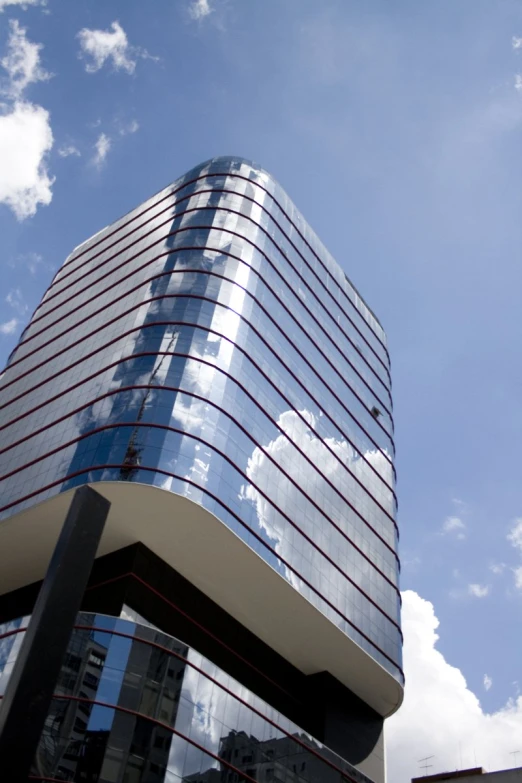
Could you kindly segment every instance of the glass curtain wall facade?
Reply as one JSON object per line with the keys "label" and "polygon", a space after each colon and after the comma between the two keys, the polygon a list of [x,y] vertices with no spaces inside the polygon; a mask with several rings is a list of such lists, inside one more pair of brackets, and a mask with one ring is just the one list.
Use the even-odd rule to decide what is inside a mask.
{"label": "glass curtain wall facade", "polygon": [[[97,781],[147,781],[151,783],[231,783],[238,781],[305,783],[371,783],[368,778],[187,645],[144,624],[142,618],[125,606],[124,619],[80,613],[69,644],[33,770],[34,777],[41,780]],[[29,616],[0,626],[0,696],[5,688],[20,647]]]}
{"label": "glass curtain wall facade", "polygon": [[5,520],[67,490],[86,483],[111,482],[146,484],[183,496],[214,514],[397,682],[402,685],[399,575],[390,366],[384,331],[375,317],[275,180],[258,166],[239,158],[216,158],[198,167],[75,249],[56,275],[0,378],[0,520]]}

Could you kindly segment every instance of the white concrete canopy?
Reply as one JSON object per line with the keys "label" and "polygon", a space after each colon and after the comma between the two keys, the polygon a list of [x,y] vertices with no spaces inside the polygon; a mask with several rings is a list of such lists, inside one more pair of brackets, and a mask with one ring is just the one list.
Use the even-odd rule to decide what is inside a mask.
{"label": "white concrete canopy", "polygon": [[[328,671],[385,718],[397,710],[402,701],[403,689],[393,676],[308,601],[283,577],[214,515],[193,501],[172,492],[148,485],[122,482],[97,482],[91,486],[112,503],[98,557],[140,541],[191,582],[226,611],[305,674]],[[51,498],[0,522],[0,595],[43,578],[74,489]]]}

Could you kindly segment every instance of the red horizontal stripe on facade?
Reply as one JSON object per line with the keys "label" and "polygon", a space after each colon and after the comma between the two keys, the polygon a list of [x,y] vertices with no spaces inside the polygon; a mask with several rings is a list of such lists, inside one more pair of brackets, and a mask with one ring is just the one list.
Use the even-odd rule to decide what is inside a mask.
{"label": "red horizontal stripe on facade", "polygon": [[[231,343],[235,348],[246,356],[259,372],[259,367],[245,350],[239,344],[217,331],[192,323],[188,324],[182,321],[158,321],[146,323],[122,333],[108,342],[102,345],[53,375],[43,379],[40,383],[9,399],[0,406],[0,410],[5,409],[15,402],[59,377],[85,361],[131,334],[156,326],[188,326],[215,334]],[[164,295],[157,298],[185,298],[206,301],[228,309],[240,318],[256,335],[279,362],[298,385],[310,398],[320,411],[322,408],[309,390],[307,390],[297,376],[274,351],[270,345],[259,332],[250,322],[227,306],[216,302],[206,297],[189,294]],[[333,397],[354,422],[360,430],[391,465],[391,460],[385,452],[366,430],[350,410],[323,379],[322,382]],[[339,430],[361,458],[369,464],[363,453],[341,429],[329,415],[325,413],[333,424]],[[383,511],[386,515],[391,516],[371,494],[364,484],[355,477],[355,479],[365,491]],[[30,370],[2,387],[2,391],[31,373]],[[57,357],[59,352],[35,367],[37,369]],[[295,346],[294,349],[309,366],[313,369],[309,362]],[[0,430],[12,424],[16,420],[12,420],[6,425],[1,425]],[[94,333],[101,331],[106,325],[102,325]],[[273,381],[269,379],[270,386],[276,388]],[[39,408],[51,401],[45,400]],[[392,488],[380,477],[392,492]],[[68,346],[61,353],[70,350]],[[174,352],[172,355],[181,355]],[[390,438],[392,446],[394,441]],[[157,353],[162,356],[162,351]]]}
{"label": "red horizontal stripe on facade", "polygon": [[267,674],[256,667],[250,661],[239,654],[236,650],[225,643],[222,639],[217,636],[170,600],[162,593],[154,588],[135,573],[130,572],[113,579],[107,580],[99,584],[89,586],[86,591],[91,590],[126,577],[132,578],[164,602],[171,608],[187,619],[196,627],[250,668],[272,685],[285,694],[286,697],[296,701],[295,697],[278,683],[270,678]]}
{"label": "red horizontal stripe on facade", "polygon": [[[178,392],[189,395],[210,405],[223,412],[231,418],[229,413],[205,397],[179,387],[140,385],[132,385],[112,390],[89,401],[69,413],[41,428],[0,450],[0,454],[4,453],[29,440],[33,437],[62,422],[99,401],[126,391],[141,389],[146,390],[151,389],[162,391]],[[175,354],[178,356],[202,363],[216,369],[236,384],[263,413],[270,421],[272,425],[285,435],[289,441],[303,456],[308,461],[307,457],[297,444],[289,438],[288,434],[280,428],[242,384],[220,368],[199,358],[186,354]],[[394,555],[397,559],[397,553],[368,522],[358,514],[356,510],[346,498],[342,496],[345,503],[361,518],[364,523]],[[323,445],[342,467],[352,476],[353,475],[332,448],[323,440]],[[315,429],[310,425],[299,411],[295,411],[296,414],[317,438],[322,439]],[[323,476],[324,480],[330,485],[329,479]],[[145,355],[157,355],[153,353]],[[340,491],[335,488],[336,493]]]}
{"label": "red horizontal stripe on facade", "polygon": [[[1,387],[0,392],[8,388],[78,345],[85,340],[93,336],[132,312],[141,308],[144,304],[165,299],[191,299],[199,301],[205,301],[232,312],[245,323],[303,389],[303,385],[256,327],[244,316],[229,306],[209,297],[197,294],[187,293],[175,293],[173,294],[164,294],[144,300],[93,330],[60,350],[38,364],[32,365],[30,369],[10,380]],[[263,306],[252,295],[252,298],[270,321],[290,345],[295,352],[310,369],[366,436],[391,464],[391,460],[362,425],[359,420],[341,400],[338,395],[323,378],[306,357]],[[342,376],[329,359],[318,349],[324,359],[335,371],[341,380],[367,412],[369,417],[373,415],[362,398]],[[146,328],[154,324],[168,324],[172,323],[159,321],[146,323],[141,327],[122,333],[110,342],[96,349],[96,353],[139,328]],[[377,421],[376,422],[388,438],[394,450],[394,443],[392,435]],[[76,363],[60,370],[53,378],[65,372],[80,362]],[[0,405],[0,409],[10,404],[22,395],[18,395],[10,400],[5,404]],[[359,449],[352,443],[353,448],[365,459]],[[233,344],[238,345],[224,335],[220,336]],[[22,394],[28,394],[37,387],[32,387]],[[85,358],[90,358],[92,354],[87,354]],[[46,378],[42,383],[48,382]],[[307,392],[312,399],[312,395]]]}
{"label": "red horizontal stripe on facade", "polygon": [[[230,464],[266,501],[304,537],[306,541],[340,572],[351,584],[391,622],[399,628],[398,624],[347,574],[305,533],[301,529],[297,524],[246,475],[228,455],[209,442],[183,429],[155,423],[141,422],[121,422],[106,425],[96,428],[46,453],[0,477],[0,481],[5,481],[20,472],[55,454],[96,434],[115,429],[126,429],[148,428],[163,430],[176,433],[197,441],[211,449]],[[394,590],[398,594],[399,590],[392,580],[374,563],[370,557],[351,540],[347,533],[340,528],[312,498],[307,495],[299,485],[256,440],[251,437],[246,429],[222,409],[218,409],[232,420],[235,424],[282,474],[328,522]],[[191,392],[182,392],[189,395]]]}
{"label": "red horizontal stripe on facade", "polygon": [[[161,273],[153,276],[143,281],[138,285],[131,289],[129,291],[113,300],[113,302],[99,309],[77,323],[79,325],[88,321],[92,317],[99,314],[111,306],[114,302],[119,301],[125,297],[125,296],[129,295],[137,290],[147,283],[164,276],[168,276],[174,273],[175,269],[171,272]],[[196,249],[200,250],[202,248],[187,247],[182,248],[178,248],[176,252],[176,250],[166,252],[152,259],[145,264],[141,267],[122,279],[127,279],[135,274],[142,269],[155,261],[159,258],[168,256],[172,253],[190,249]],[[27,354],[19,360],[13,363],[6,368],[6,372],[12,367],[24,360],[28,357],[38,352],[41,347],[45,347],[59,337],[63,335],[63,332],[51,340],[43,344],[33,351]],[[110,290],[114,287],[120,283],[115,283],[107,288],[100,292],[95,296],[83,303],[80,307],[85,305],[96,299],[97,297]],[[379,426],[390,440],[393,446],[393,438],[381,424],[377,421],[378,426]],[[49,328],[62,320],[58,318],[58,320],[49,324],[47,328]],[[5,388],[9,385],[15,382],[17,379],[14,379],[1,388]],[[215,275],[216,277],[220,277],[225,280],[232,282],[230,279],[223,276]],[[370,439],[378,449],[380,448],[371,437]],[[228,255],[234,258],[238,258],[228,253],[222,253]],[[205,248],[214,252],[220,252],[209,248]],[[103,328],[103,326],[94,331],[99,331]],[[395,475],[395,469],[392,463],[391,464]],[[324,357],[323,352],[318,348],[318,349]],[[386,454],[384,454],[385,458],[389,460]],[[182,271],[194,271],[192,270],[179,270]],[[271,290],[267,283],[264,284]],[[383,407],[387,410],[386,406],[383,403]],[[23,377],[23,375],[17,376],[17,378]],[[200,269],[196,271],[203,273]],[[282,361],[281,363],[288,370]],[[374,392],[376,399],[379,399]],[[350,414],[352,418],[354,418],[352,414]],[[393,421],[392,423],[392,429],[393,427]],[[285,306],[281,303],[284,308]],[[357,372],[355,368],[353,369]],[[0,392],[2,390],[0,387]],[[121,280],[118,282],[122,282]],[[34,335],[35,337],[38,335]],[[32,338],[27,339],[33,339]]]}
{"label": "red horizontal stripe on facade", "polygon": [[[253,293],[233,279],[215,272],[199,268],[176,269],[156,275],[146,280],[112,300],[111,304],[98,309],[75,324],[75,328],[88,321],[96,315],[142,287],[145,283],[162,277],[188,273],[206,275],[228,282],[245,292],[269,317],[273,321],[275,320],[260,303],[258,299]],[[336,343],[316,318],[310,314],[314,321],[324,333],[332,344],[383,408],[389,416],[393,427],[393,419],[391,411],[364,377]],[[267,282],[260,276],[259,272],[231,253],[221,253],[232,258],[245,265],[251,272],[256,275],[281,307],[298,326],[302,331],[302,325],[297,318]],[[6,372],[10,371],[16,366],[23,362],[43,348],[60,338],[69,330],[65,330],[26,354],[20,358],[10,363],[6,368]],[[103,325],[106,326],[131,311],[148,302],[153,301],[163,297],[153,297],[148,300],[144,300],[133,308],[125,311],[115,318]],[[312,338],[307,332],[307,337],[317,350],[330,365],[332,364],[320,346]],[[342,377],[339,371],[335,368],[336,373]],[[87,300],[86,304],[96,297]],[[182,248],[186,250],[195,248]],[[42,334],[45,329],[37,334]]]}
{"label": "red horizontal stripe on facade", "polygon": [[[327,274],[332,278],[357,315],[361,319],[383,348],[389,360],[389,355],[387,347],[377,334],[366,321],[344,290],[330,273],[323,261],[281,205],[269,191],[260,184],[236,173],[208,173],[188,181],[175,190],[168,193],[165,197],[144,210],[126,223],[119,227],[90,246],[76,256],[67,261],[63,268],[69,265],[93,248],[97,246],[129,224],[168,198],[174,195],[190,185],[205,179],[216,177],[223,177],[239,179],[257,187],[272,199],[272,200],[324,269]],[[355,295],[363,301],[358,293],[348,281]],[[242,194],[232,191],[236,195],[242,196]],[[54,284],[54,278],[50,287]],[[365,306],[371,312],[365,302]],[[196,192],[190,195],[197,195]],[[348,314],[346,317],[350,320]]]}
{"label": "red horizontal stripe on facade", "polygon": [[[216,369],[221,372],[225,372],[223,370],[212,363],[198,357],[194,357],[189,354],[178,353],[162,351],[154,352],[142,352],[123,357],[106,367],[102,368],[92,375],[86,378],[55,396],[44,401],[39,405],[15,418],[0,427],[0,432],[21,419],[42,408],[92,379],[98,375],[114,366],[118,366],[126,361],[130,361],[141,356],[157,356],[164,355],[177,356],[192,359]],[[277,389],[272,381],[260,369],[250,356],[236,343],[225,337],[219,333],[205,327],[201,327],[196,324],[187,324],[183,322],[152,322],[152,323],[138,327],[116,338],[112,342],[116,342],[126,335],[135,331],[140,331],[145,328],[152,327],[159,325],[182,326],[188,326],[192,328],[199,328],[205,331],[216,334],[231,342],[239,351],[245,355],[254,366],[277,392],[289,407],[292,411],[294,409],[289,400]],[[398,530],[396,522],[392,515],[377,501],[366,487],[347,467],[346,469],[354,479],[363,489],[370,498],[383,512],[390,519],[398,534]],[[49,382],[83,361],[89,358],[94,354],[107,347],[107,345],[102,346],[92,353],[87,355],[80,360],[69,367],[56,374],[45,379],[45,383]],[[0,410],[4,408],[38,388],[43,384],[28,390],[1,406]],[[367,462],[359,450],[355,447],[350,439],[343,432],[343,435],[358,454]],[[300,387],[304,388],[292,371],[287,370]],[[321,409],[314,397],[308,391],[307,393],[317,407]],[[384,456],[386,456],[377,444],[367,435],[369,439]],[[295,411],[304,422],[310,427],[310,426],[300,412]],[[340,432],[342,431],[328,415],[329,419]],[[227,373],[224,373],[230,378],[239,385],[238,381]],[[367,434],[363,428],[360,429]],[[359,512],[355,512],[360,516]]]}
{"label": "red horizontal stripe on facade", "polygon": [[[394,660],[351,621],[344,615],[304,577],[279,554],[257,533],[251,528],[215,494],[197,484],[192,480],[161,469],[141,465],[136,467],[137,471],[141,470],[175,479],[193,486],[213,499],[258,541],[276,557],[286,568],[293,573],[314,593],[381,655],[387,660],[404,676],[402,670]],[[0,508],[0,512],[5,511],[37,496],[60,484],[86,474],[98,471],[127,469],[130,467],[122,463],[111,463],[102,465],[95,465],[76,471],[30,493],[23,497]],[[97,483],[88,481],[84,483]]]}
{"label": "red horizontal stripe on facade", "polygon": [[[0,391],[5,390],[18,381],[26,377],[89,338],[105,329],[133,311],[138,310],[145,304],[164,299],[191,299],[208,302],[233,312],[252,330],[271,352],[275,353],[271,345],[261,334],[258,328],[253,326],[247,318],[232,307],[212,298],[197,293],[181,293],[163,294],[143,300],[114,318],[106,321],[100,326],[60,350],[38,364],[34,364],[27,370],[9,381],[2,386]],[[268,311],[251,293],[238,284],[223,276],[207,272],[206,274],[226,281],[245,292],[255,303],[297,354],[319,379],[336,399],[340,401],[336,394],[310,362]],[[310,336],[306,335],[327,364],[331,367],[341,381],[350,391],[370,416],[372,415],[368,405],[313,340]],[[376,421],[379,426],[390,440],[392,446],[394,446],[393,436],[383,425]],[[377,401],[385,407],[381,401],[366,382],[361,378]],[[363,429],[356,417],[351,412],[350,415],[361,429]],[[175,270],[170,275],[184,273],[189,270]],[[36,353],[48,344],[43,344],[32,353]],[[280,363],[288,369],[282,359],[278,356]],[[110,308],[112,304],[105,307]]]}
{"label": "red horizontal stripe on facade", "polygon": [[[324,757],[313,748],[308,745],[297,736],[290,733],[259,710],[226,687],[195,664],[180,654],[158,643],[117,630],[108,630],[89,625],[75,624],[73,630],[83,630],[95,632],[101,634],[112,635],[129,639],[137,643],[144,644],[159,650],[177,659],[197,672],[210,682],[217,686],[218,688],[257,715],[264,721],[276,729],[290,739],[297,745],[346,778],[357,783],[349,774]],[[26,632],[27,628],[19,628],[14,633]],[[55,698],[69,698],[65,695],[55,694]],[[9,634],[0,634],[0,640],[6,638]],[[102,703],[110,709],[115,705]],[[149,717],[141,713],[135,712],[141,717]],[[90,699],[79,699],[91,703]],[[183,644],[181,640],[175,639]]]}
{"label": "red horizontal stripe on facade", "polygon": [[[240,233],[224,227],[209,225],[191,225],[178,228],[159,238],[127,260],[120,267],[130,262],[169,237],[174,236],[185,231],[199,230],[218,231],[236,236],[247,244],[255,248],[269,263],[273,269],[277,265],[270,260],[267,254],[257,246],[254,241]],[[373,373],[380,377],[364,355],[351,339],[318,296],[312,287],[299,273],[295,268],[290,259],[278,246],[274,239],[269,237],[282,256],[325,313],[360,355]],[[160,226],[156,226],[148,232],[103,261],[96,267],[73,281],[62,289],[43,301],[41,307],[80,281],[97,271],[119,255],[158,230]],[[32,318],[29,328],[79,295],[89,290],[115,271],[113,268],[72,295],[66,300],[57,304],[41,315]],[[205,211],[211,209],[215,212],[218,208],[201,207],[188,210],[175,216],[180,217],[188,213]],[[377,354],[376,357],[383,366],[388,378],[391,382],[389,370]],[[172,222],[170,217],[165,223]],[[231,212],[222,208],[222,211]],[[22,341],[25,342],[33,336]]]}
{"label": "red horizontal stripe on facade", "polygon": [[207,749],[203,745],[188,737],[170,725],[150,716],[125,707],[98,700],[90,699],[83,697],[70,695],[54,694],[53,700],[68,701],[80,703],[86,703],[113,710],[142,719],[166,730],[185,741],[238,775],[244,780],[250,783],[258,783],[255,779],[240,770],[230,763]]}

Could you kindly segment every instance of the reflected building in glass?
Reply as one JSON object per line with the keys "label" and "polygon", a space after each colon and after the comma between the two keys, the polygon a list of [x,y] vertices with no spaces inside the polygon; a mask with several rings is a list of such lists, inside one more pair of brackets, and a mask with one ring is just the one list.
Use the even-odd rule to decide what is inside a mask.
{"label": "reflected building in glass", "polygon": [[245,781],[384,781],[383,721],[400,706],[403,688],[392,409],[389,359],[383,328],[281,188],[267,172],[242,158],[216,158],[198,167],[75,249],[56,275],[0,378],[0,690],[7,680],[58,532],[76,486],[90,484],[111,501],[110,515],[33,768],[35,779],[135,783]]}

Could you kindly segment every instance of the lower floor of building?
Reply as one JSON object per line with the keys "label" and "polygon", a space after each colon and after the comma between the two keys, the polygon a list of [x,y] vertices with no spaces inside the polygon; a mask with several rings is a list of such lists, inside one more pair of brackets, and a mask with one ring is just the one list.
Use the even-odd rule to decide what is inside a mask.
{"label": "lower floor of building", "polygon": [[[380,783],[384,772],[382,718],[327,672],[304,675],[144,546],[135,544],[96,560],[82,607],[74,626],[31,773],[31,780],[94,783],[208,783],[249,781],[287,783]],[[0,597],[0,698],[5,688],[19,652],[40,585],[34,583]]]}

